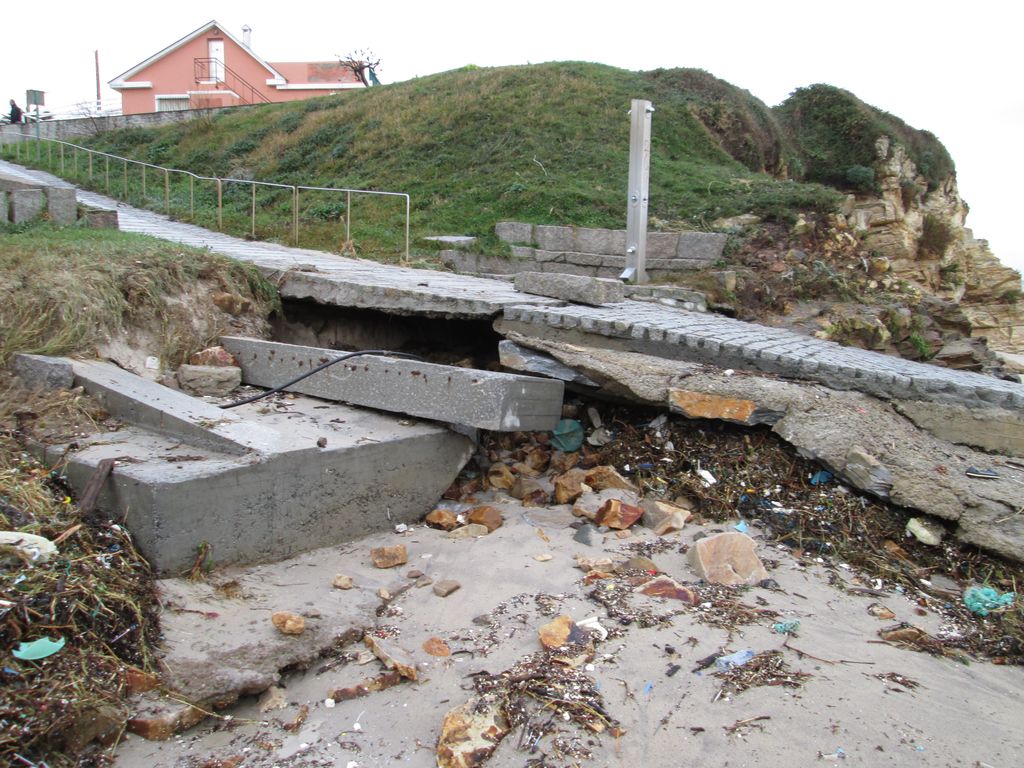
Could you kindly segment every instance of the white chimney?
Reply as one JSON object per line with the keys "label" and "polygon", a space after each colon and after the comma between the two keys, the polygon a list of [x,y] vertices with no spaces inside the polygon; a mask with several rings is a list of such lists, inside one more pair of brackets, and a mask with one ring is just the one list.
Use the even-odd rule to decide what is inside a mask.
{"label": "white chimney", "polygon": [[247,24],[242,27],[243,38],[242,36],[243,43],[246,48],[251,48],[251,27]]}

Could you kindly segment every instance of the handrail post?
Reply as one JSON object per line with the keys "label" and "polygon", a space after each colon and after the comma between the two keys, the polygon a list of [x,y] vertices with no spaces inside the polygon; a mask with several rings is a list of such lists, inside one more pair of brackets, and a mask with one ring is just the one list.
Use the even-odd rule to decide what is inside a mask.
{"label": "handrail post", "polygon": [[256,226],[255,222],[256,212],[256,185],[252,183],[251,187],[252,191],[251,198],[251,236],[254,241],[256,238]]}
{"label": "handrail post", "polygon": [[299,243],[299,216],[298,211],[299,197],[298,186],[293,186],[293,204],[292,208],[293,226],[293,242],[295,247],[298,247]]}
{"label": "handrail post", "polygon": [[217,177],[217,211],[218,231],[223,231],[222,208],[222,180]]}
{"label": "handrail post", "polygon": [[143,164],[142,167],[142,202],[144,206],[147,200],[147,174],[146,172],[147,166]]}
{"label": "handrail post", "polygon": [[63,143],[59,145],[59,156],[61,175],[63,176],[65,171],[64,148]]}
{"label": "handrail post", "polygon": [[123,196],[126,203],[129,199],[128,194],[128,160],[124,158],[123,177]]}
{"label": "handrail post", "polygon": [[405,259],[408,263],[410,256],[410,199],[409,195],[405,195],[406,209],[405,243]]}
{"label": "handrail post", "polygon": [[89,161],[88,166],[88,171],[90,183],[93,179],[93,152],[89,150],[88,157]]}
{"label": "handrail post", "polygon": [[48,141],[47,144],[47,167],[52,170],[52,142]]}
{"label": "handrail post", "polygon": [[76,180],[78,176],[78,160],[77,145],[73,145],[73,159],[74,173]]}
{"label": "handrail post", "polygon": [[351,210],[351,191],[346,191],[346,202],[345,225],[345,239],[346,243],[351,242],[350,229],[350,224],[351,218],[350,214]]}
{"label": "handrail post", "polygon": [[189,175],[189,182],[190,190],[189,188],[190,208],[190,220],[193,221],[195,220],[194,206],[194,177],[191,175]]}
{"label": "handrail post", "polygon": [[170,217],[170,198],[169,175],[167,168],[164,169],[165,214]]}
{"label": "handrail post", "polygon": [[105,190],[107,194],[109,194],[110,188],[109,159],[110,160],[109,156],[104,155],[105,163]]}

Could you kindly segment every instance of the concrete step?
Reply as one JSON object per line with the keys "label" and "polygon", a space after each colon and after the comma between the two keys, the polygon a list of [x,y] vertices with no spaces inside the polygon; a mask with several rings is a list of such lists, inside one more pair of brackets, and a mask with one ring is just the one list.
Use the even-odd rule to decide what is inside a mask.
{"label": "concrete step", "polygon": [[295,395],[225,410],[102,363],[84,363],[53,359],[56,366],[72,365],[73,383],[99,395],[111,414],[129,423],[119,430],[80,437],[74,446],[50,446],[46,459],[57,464],[66,453],[66,472],[72,487],[81,493],[101,460],[116,459],[115,468],[105,482],[97,505],[109,518],[127,525],[139,550],[160,575],[178,575],[192,567],[200,546],[206,544],[216,565],[270,562],[318,547],[327,546],[417,520],[431,508],[471,455],[473,443],[465,437],[433,423],[416,423],[388,415]]}

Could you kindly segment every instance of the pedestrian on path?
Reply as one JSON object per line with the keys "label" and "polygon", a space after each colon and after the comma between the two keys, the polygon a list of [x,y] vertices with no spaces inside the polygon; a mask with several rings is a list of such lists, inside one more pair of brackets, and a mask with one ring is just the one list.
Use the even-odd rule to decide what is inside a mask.
{"label": "pedestrian on path", "polygon": [[10,107],[9,120],[11,124],[18,124],[22,122],[23,111],[16,104],[15,100],[11,99],[10,102]]}

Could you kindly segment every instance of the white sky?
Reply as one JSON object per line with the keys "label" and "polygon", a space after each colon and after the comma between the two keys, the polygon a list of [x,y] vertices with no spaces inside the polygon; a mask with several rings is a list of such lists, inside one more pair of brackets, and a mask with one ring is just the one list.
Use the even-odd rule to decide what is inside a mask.
{"label": "white sky", "polygon": [[967,223],[1004,263],[1024,270],[1024,240],[1017,228],[1024,171],[1024,100],[1020,9],[1010,1],[976,0],[968,4],[943,0],[862,0],[854,4],[799,0],[719,0],[715,3],[680,0],[665,2],[522,0],[515,3],[451,0],[349,4],[308,1],[299,5],[225,1],[63,3],[44,19],[37,4],[17,0],[5,4],[0,59],[0,105],[13,97],[22,105],[27,87],[47,91],[47,104],[58,108],[95,98],[94,50],[99,50],[104,99],[116,96],[104,83],[213,18],[240,38],[243,24],[252,26],[252,49],[266,61],[327,60],[360,49],[369,49],[382,59],[381,80],[388,83],[472,64],[488,66],[562,60],[594,61],[632,70],[680,67],[700,67],[775,106],[797,87],[823,82],[848,89],[866,102],[936,134],[956,161],[961,194],[972,209]]}

